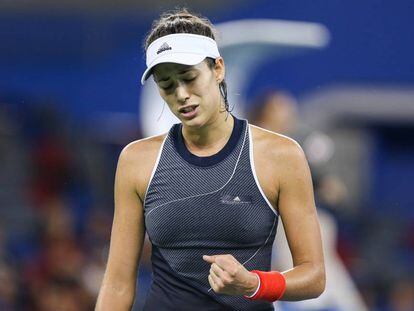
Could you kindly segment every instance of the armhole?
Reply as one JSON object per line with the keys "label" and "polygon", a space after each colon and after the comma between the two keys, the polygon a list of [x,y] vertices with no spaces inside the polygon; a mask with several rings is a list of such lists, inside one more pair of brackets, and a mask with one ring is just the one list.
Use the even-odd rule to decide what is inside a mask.
{"label": "armhole", "polygon": [[145,205],[148,192],[149,189],[159,163],[164,146],[166,141],[169,136],[169,134],[167,134],[162,143],[158,152],[157,158],[153,168],[152,171],[146,190],[143,203],[143,207],[145,208]]}
{"label": "armhole", "polygon": [[254,162],[254,153],[253,140],[250,126],[248,123],[249,143],[249,155],[251,168],[254,178],[256,184],[263,198],[266,202],[268,206],[277,217],[279,216],[279,213],[275,210],[270,202],[266,196],[261,186],[260,185],[256,172]]}

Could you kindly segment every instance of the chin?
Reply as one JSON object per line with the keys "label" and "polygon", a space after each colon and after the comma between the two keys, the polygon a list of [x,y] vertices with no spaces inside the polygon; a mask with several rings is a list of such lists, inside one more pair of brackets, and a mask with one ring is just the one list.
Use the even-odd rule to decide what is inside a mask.
{"label": "chin", "polygon": [[201,127],[204,123],[200,121],[198,117],[197,117],[190,120],[186,119],[182,119],[181,121],[184,126],[192,128],[197,128]]}
{"label": "chin", "polygon": [[201,116],[197,116],[191,119],[180,119],[181,123],[187,127],[197,129],[195,128],[200,128],[204,126],[206,122],[205,121]]}

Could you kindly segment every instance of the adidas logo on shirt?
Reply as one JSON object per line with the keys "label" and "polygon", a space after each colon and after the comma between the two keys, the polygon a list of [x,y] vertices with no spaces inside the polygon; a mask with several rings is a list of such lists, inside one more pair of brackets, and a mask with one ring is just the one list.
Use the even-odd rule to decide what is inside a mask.
{"label": "adidas logo on shirt", "polygon": [[171,48],[167,43],[164,42],[157,51],[157,54],[161,54],[160,53],[165,51],[168,50],[172,50],[172,46]]}
{"label": "adidas logo on shirt", "polygon": [[237,195],[233,200],[233,202],[241,202],[241,200]]}
{"label": "adidas logo on shirt", "polygon": [[241,204],[252,203],[252,198],[251,196],[239,195],[225,195],[221,197],[221,203],[226,204]]}

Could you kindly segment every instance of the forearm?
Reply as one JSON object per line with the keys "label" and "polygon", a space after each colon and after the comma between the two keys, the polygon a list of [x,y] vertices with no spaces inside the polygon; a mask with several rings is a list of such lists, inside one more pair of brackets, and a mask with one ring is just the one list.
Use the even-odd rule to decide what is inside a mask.
{"label": "forearm", "polygon": [[95,311],[111,311],[109,310],[130,311],[133,305],[135,294],[135,288],[132,288],[112,286],[107,284],[103,284],[100,291],[95,309]]}
{"label": "forearm", "polygon": [[304,263],[282,273],[285,277],[286,281],[286,289],[284,294],[281,300],[292,301],[302,300],[316,298],[322,294],[325,288],[325,270],[323,264],[318,265],[311,263]]}

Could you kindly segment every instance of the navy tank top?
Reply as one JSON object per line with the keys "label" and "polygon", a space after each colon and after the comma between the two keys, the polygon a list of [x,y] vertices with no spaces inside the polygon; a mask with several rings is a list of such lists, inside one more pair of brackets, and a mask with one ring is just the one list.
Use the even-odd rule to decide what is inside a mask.
{"label": "navy tank top", "polygon": [[144,202],[145,225],[152,247],[152,261],[153,275],[151,287],[146,299],[144,310],[148,311],[177,310],[273,310],[272,304],[264,301],[252,301],[240,296],[217,294],[211,289],[208,280],[210,265],[202,259],[202,255],[231,254],[248,270],[270,271],[271,253],[279,216],[265,196],[258,182],[253,163],[253,144],[247,121],[234,118],[234,126],[230,138],[221,151],[214,155],[206,157],[199,157],[189,152],[183,140],[181,124],[176,124],[171,128],[162,145],[149,183]]}

